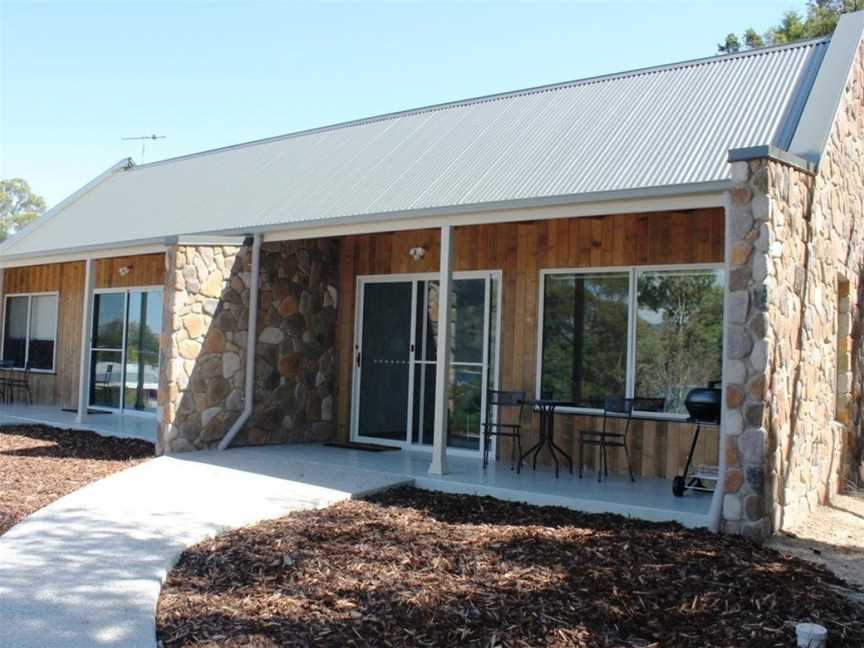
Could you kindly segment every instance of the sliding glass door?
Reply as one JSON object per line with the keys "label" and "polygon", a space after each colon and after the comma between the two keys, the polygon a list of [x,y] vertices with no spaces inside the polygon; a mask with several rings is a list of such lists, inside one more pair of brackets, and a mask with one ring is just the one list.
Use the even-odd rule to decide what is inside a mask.
{"label": "sliding glass door", "polygon": [[93,407],[115,410],[125,410],[155,413],[158,387],[159,336],[161,331],[162,289],[132,289],[120,291],[99,292],[94,295],[93,327],[91,340],[90,403]]}
{"label": "sliding glass door", "polygon": [[[355,409],[353,435],[359,441],[387,440],[400,445],[431,446],[433,440],[434,410],[436,388],[439,282],[431,277],[372,277],[361,280],[358,306],[360,317],[355,363]],[[498,273],[460,273],[455,277],[449,321],[452,337],[450,364],[450,394],[447,443],[449,447],[474,452],[481,451],[481,426],[485,409],[486,391],[494,385],[497,331]]]}

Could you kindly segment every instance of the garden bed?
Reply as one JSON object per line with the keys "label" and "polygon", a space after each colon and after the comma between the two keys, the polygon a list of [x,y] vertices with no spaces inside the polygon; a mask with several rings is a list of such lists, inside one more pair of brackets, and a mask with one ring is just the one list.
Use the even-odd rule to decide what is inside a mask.
{"label": "garden bed", "polygon": [[0,427],[0,535],[26,516],[55,500],[92,482],[129,467],[155,455],[153,444],[142,440],[100,436],[94,432],[60,429],[39,425]]}
{"label": "garden bed", "polygon": [[166,647],[387,646],[788,646],[794,643],[794,623],[810,619],[828,626],[833,646],[864,646],[864,609],[845,596],[844,583],[822,568],[735,537],[609,515],[584,514],[564,509],[400,488],[360,501],[343,502],[325,510],[298,513],[226,534],[188,549],[167,578],[157,612],[158,637]]}

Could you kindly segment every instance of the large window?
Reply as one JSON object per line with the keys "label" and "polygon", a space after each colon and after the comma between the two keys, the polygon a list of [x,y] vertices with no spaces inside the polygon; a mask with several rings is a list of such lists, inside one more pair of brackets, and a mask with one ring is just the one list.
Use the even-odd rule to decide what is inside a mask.
{"label": "large window", "polygon": [[6,298],[3,347],[3,360],[12,360],[14,368],[24,368],[29,361],[30,368],[35,370],[54,371],[55,344],[57,327],[58,299],[57,294],[35,294],[33,295],[11,295]]}
{"label": "large window", "polygon": [[626,272],[607,273],[551,274],[545,275],[543,311],[543,335],[541,391],[562,400],[575,401],[602,398],[607,395],[625,393],[627,363],[629,292],[630,275]]}
{"label": "large window", "polygon": [[641,271],[636,273],[637,289],[637,308],[635,358],[635,394],[639,396],[655,396],[666,398],[666,412],[686,414],[684,400],[691,389],[721,379],[722,364],[723,284],[722,270],[673,271]]}
{"label": "large window", "polygon": [[605,396],[616,395],[665,398],[667,414],[687,414],[683,403],[688,390],[722,378],[723,270],[711,268],[662,270],[632,268],[605,272],[545,271],[542,275],[542,328],[540,355],[539,392],[557,399],[582,403],[586,407],[597,407]]}

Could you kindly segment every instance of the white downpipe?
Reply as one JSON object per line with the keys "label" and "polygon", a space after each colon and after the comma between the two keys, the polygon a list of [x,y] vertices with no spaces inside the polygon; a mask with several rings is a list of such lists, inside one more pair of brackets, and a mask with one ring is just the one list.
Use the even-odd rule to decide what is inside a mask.
{"label": "white downpipe", "polygon": [[255,360],[257,341],[257,324],[260,260],[261,234],[255,234],[253,238],[250,277],[250,289],[246,363],[245,370],[245,384],[244,407],[241,414],[218,445],[218,450],[226,450],[252,414],[254,404]]}
{"label": "white downpipe", "polygon": [[716,483],[709,509],[709,529],[717,534],[721,529],[725,476],[727,470],[726,453],[726,445],[729,439],[724,430],[727,419],[726,410],[727,373],[728,359],[725,354],[728,347],[728,317],[727,313],[729,300],[730,254],[731,245],[730,236],[730,202],[728,191],[724,196],[725,209],[724,218],[725,235],[724,252],[724,287],[723,330],[723,357],[721,378],[722,382],[721,424],[718,431],[719,440],[718,445],[718,479]]}

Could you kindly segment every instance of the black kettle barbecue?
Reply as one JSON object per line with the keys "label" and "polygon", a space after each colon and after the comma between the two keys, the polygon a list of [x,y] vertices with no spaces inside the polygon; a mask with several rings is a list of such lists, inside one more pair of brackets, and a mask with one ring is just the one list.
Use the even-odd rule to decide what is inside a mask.
{"label": "black kettle barbecue", "polygon": [[719,471],[717,466],[692,466],[692,460],[702,426],[720,426],[722,391],[720,387],[720,381],[712,381],[705,387],[695,388],[689,391],[685,399],[685,406],[689,414],[688,422],[695,423],[696,427],[685,467],[684,474],[676,476],[673,480],[673,495],[680,497],[688,490],[712,492],[713,488],[706,487],[705,481],[711,480],[717,483]]}

